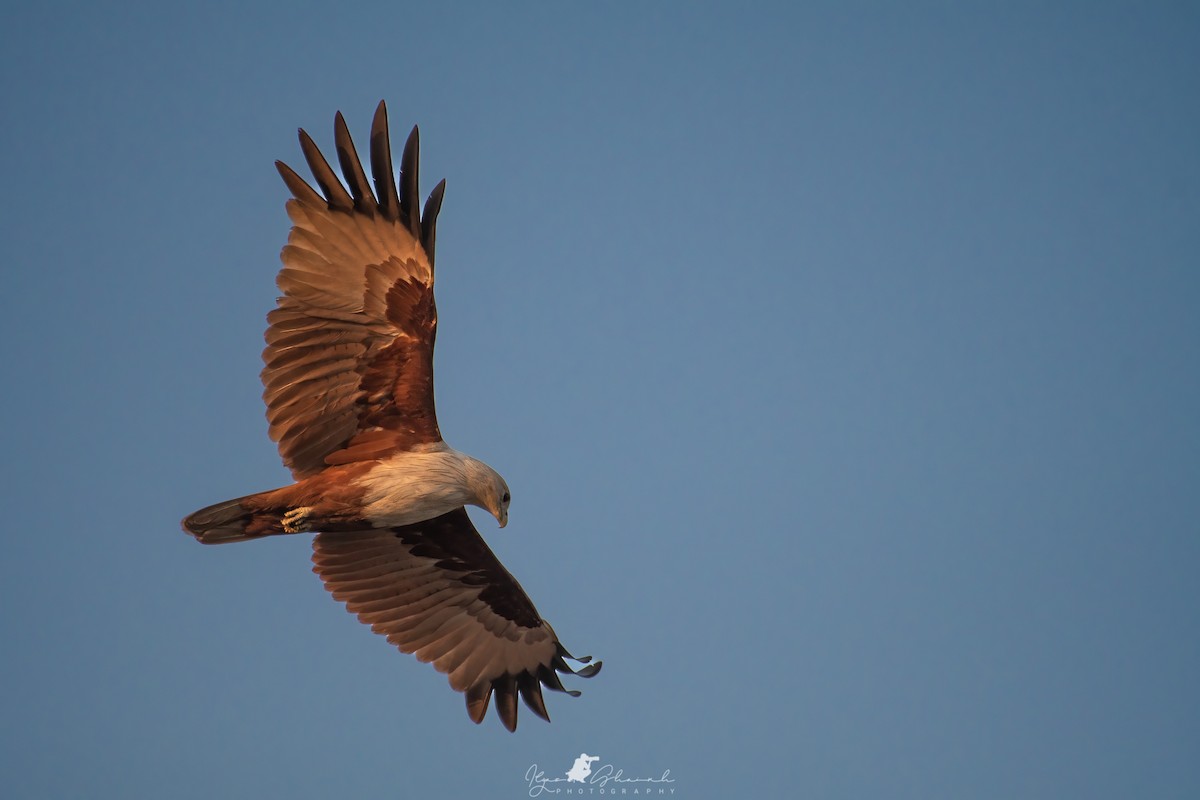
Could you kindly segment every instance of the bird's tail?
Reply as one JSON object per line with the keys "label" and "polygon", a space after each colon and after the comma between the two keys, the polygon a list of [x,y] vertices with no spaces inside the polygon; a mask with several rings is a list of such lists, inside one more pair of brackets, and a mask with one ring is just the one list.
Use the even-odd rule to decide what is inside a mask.
{"label": "bird's tail", "polygon": [[182,522],[183,529],[204,544],[222,544],[260,538],[267,535],[284,533],[279,512],[264,511],[262,503],[254,503],[266,492],[229,500],[203,508],[186,517]]}

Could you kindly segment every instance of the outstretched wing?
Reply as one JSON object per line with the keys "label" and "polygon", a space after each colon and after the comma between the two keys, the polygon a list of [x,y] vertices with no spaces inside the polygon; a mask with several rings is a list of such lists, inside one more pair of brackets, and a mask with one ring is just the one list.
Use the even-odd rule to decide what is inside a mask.
{"label": "outstretched wing", "polygon": [[418,130],[414,127],[403,152],[399,185],[394,181],[385,104],[381,102],[374,116],[370,145],[373,193],[340,111],[335,118],[335,145],[348,192],[305,131],[298,132],[303,153],[320,189],[319,194],[282,161],[275,164],[294,197],[286,204],[293,226],[281,256],[284,266],[276,280],[283,295],[269,316],[262,376],[271,438],[277,442],[282,458],[297,479],[319,472],[327,465],[375,458],[388,452],[441,440],[434,407],[432,361],[437,318],[433,294],[435,226],[446,182],[441,181],[428,198],[423,216],[418,206]]}
{"label": "outstretched wing", "polygon": [[590,677],[600,671],[600,661],[576,672],[566,664],[567,657],[585,664],[591,659],[571,657],[514,578],[506,570],[478,534],[463,507],[439,517],[399,528],[348,533],[323,533],[314,538],[314,569],[331,593],[376,632],[386,636],[391,643],[448,675],[452,688],[465,693],[468,713],[473,722],[481,722],[494,692],[498,715],[510,732],[516,729],[518,693],[534,713],[549,721],[540,686],[566,692],[557,672]]}

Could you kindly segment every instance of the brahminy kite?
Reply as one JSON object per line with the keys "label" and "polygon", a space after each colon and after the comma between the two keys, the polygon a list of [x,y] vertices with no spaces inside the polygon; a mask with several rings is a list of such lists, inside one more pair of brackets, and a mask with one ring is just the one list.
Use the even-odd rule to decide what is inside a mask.
{"label": "brahminy kite", "polygon": [[450,686],[464,693],[470,719],[481,723],[493,694],[500,720],[510,732],[516,729],[518,694],[535,714],[549,721],[540,687],[564,691],[558,672],[590,677],[599,671],[600,661],[575,671],[565,661],[590,662],[570,655],[521,587],[490,550],[469,519],[466,504],[486,509],[504,528],[511,497],[506,481],[490,466],[445,444],[436,421],[433,385],[433,354],[437,320],[433,289],[436,222],[446,182],[438,183],[420,210],[418,191],[418,130],[414,126],[404,148],[398,182],[393,171],[385,103],[378,104],[370,136],[371,180],[367,177],[340,111],[335,117],[335,143],[344,186],[304,129],[299,131],[300,146],[320,192],[280,161],[275,165],[293,196],[285,205],[293,226],[281,254],[278,307],[269,313],[262,377],[270,433],[296,483],[202,508],[182,521],[184,529],[204,544],[219,544],[313,531],[314,569],[335,598],[395,646],[448,675]]}

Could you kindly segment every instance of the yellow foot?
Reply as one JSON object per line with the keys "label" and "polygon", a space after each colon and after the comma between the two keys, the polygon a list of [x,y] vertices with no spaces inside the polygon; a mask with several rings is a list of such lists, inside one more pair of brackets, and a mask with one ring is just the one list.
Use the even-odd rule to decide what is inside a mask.
{"label": "yellow foot", "polygon": [[314,509],[311,507],[299,507],[286,512],[281,519],[283,530],[287,533],[297,533],[304,532],[308,529],[305,524],[307,516]]}

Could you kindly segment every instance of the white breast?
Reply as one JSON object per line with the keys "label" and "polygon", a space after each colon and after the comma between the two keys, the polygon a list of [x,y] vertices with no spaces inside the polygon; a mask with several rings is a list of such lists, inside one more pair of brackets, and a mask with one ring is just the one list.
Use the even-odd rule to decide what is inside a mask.
{"label": "white breast", "polygon": [[441,442],[423,451],[398,453],[381,462],[356,482],[366,490],[362,500],[364,516],[376,527],[385,527],[405,525],[430,519],[476,500],[468,486],[464,464],[465,456]]}

